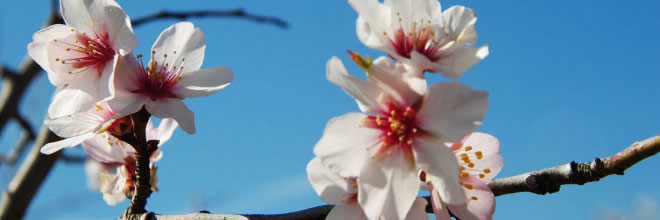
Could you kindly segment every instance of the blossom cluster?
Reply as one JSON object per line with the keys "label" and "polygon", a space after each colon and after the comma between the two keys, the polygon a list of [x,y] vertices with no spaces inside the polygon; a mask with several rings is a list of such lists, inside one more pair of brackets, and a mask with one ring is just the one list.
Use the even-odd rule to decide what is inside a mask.
{"label": "blossom cluster", "polygon": [[[114,0],[61,0],[60,10],[65,23],[52,25],[37,32],[28,46],[28,54],[47,72],[49,81],[58,88],[48,109],[48,118],[45,122],[52,132],[65,139],[42,146],[41,153],[49,154],[81,144],[94,162],[88,162],[87,170],[91,175],[90,183],[104,192],[104,199],[110,204],[115,204],[133,194],[135,177],[135,147],[117,138],[134,131],[131,115],[145,108],[150,115],[163,119],[158,129],[150,119],[145,130],[147,140],[159,140],[161,145],[169,139],[177,126],[189,134],[195,133],[194,116],[192,111],[183,103],[181,99],[211,95],[228,86],[234,75],[226,66],[201,70],[206,44],[203,32],[189,22],[179,22],[165,29],[156,40],[150,51],[150,60],[145,67],[141,55],[134,55],[133,51],[138,43],[129,17]],[[152,163],[163,156],[159,149],[151,155]],[[156,185],[156,177],[152,175],[152,187]],[[151,163],[152,173],[157,169]]]}
{"label": "blossom cluster", "polygon": [[[503,162],[499,152],[499,140],[488,134],[475,132],[483,120],[489,105],[487,92],[474,90],[467,86],[456,82],[461,75],[488,55],[488,46],[475,47],[477,37],[475,29],[476,15],[471,9],[458,5],[442,11],[438,0],[348,0],[358,14],[356,29],[359,40],[368,47],[382,51],[390,55],[372,60],[350,52],[352,60],[366,71],[366,80],[351,76],[339,58],[334,57],[327,62],[326,75],[329,81],[341,88],[356,100],[361,113],[350,113],[331,119],[326,126],[323,135],[314,148],[315,158],[307,165],[308,177],[314,189],[325,202],[336,205],[328,215],[327,219],[429,219],[425,211],[427,201],[418,197],[420,190],[429,191],[436,219],[449,219],[451,215],[461,219],[491,219],[495,209],[495,199],[487,184],[501,169]],[[439,73],[453,80],[428,86],[425,72]]]}

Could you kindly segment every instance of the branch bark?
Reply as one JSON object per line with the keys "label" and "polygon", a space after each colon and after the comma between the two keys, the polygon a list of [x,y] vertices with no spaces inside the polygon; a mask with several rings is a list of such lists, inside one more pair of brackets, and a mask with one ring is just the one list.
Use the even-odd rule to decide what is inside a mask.
{"label": "branch bark", "polygon": [[[625,170],[637,163],[656,154],[660,151],[660,135],[637,142],[615,155],[603,159],[597,158],[593,162],[581,163],[571,162],[563,165],[509,177],[494,180],[488,184],[492,191],[497,196],[520,192],[530,192],[543,195],[544,194],[558,192],[561,185],[572,184],[582,185],[589,182],[599,181],[600,179],[613,174],[623,175]],[[296,212],[274,215],[243,215],[221,214],[199,213],[180,215],[159,215],[152,213],[144,213],[133,217],[137,219],[158,220],[180,220],[185,219],[208,220],[221,220],[225,219],[230,220],[262,220],[297,219],[301,220],[324,219],[325,217],[333,207],[332,205],[324,205]],[[429,202],[426,209],[430,214],[432,210],[429,196],[425,197]]]}
{"label": "branch bark", "polygon": [[40,154],[40,148],[47,143],[61,139],[54,134],[44,125],[41,129],[38,137],[34,145],[31,150],[7,188],[3,193],[0,203],[0,219],[21,219],[34,196],[52,168],[61,153],[59,152],[50,155]]}
{"label": "branch bark", "polygon": [[589,182],[599,181],[602,178],[614,174],[623,175],[625,170],[637,163],[647,158],[656,154],[660,151],[660,136],[655,136],[639,142],[636,142],[621,152],[613,156],[602,159],[598,158],[591,162],[583,163],[577,163],[573,161],[569,163],[554,167],[522,174],[510,177],[494,180],[488,184],[492,191],[497,196],[521,192],[531,192],[537,194],[553,193],[559,191],[561,185],[572,184],[582,185]]}
{"label": "branch bark", "polygon": [[159,19],[176,19],[181,20],[194,17],[198,18],[203,17],[227,17],[243,19],[259,23],[267,24],[271,24],[284,29],[288,28],[288,23],[281,19],[276,17],[259,15],[253,14],[246,12],[242,9],[235,9],[233,10],[227,10],[223,11],[213,10],[191,11],[179,12],[169,11],[165,10],[158,13],[133,20],[132,23],[135,26],[148,22]]}

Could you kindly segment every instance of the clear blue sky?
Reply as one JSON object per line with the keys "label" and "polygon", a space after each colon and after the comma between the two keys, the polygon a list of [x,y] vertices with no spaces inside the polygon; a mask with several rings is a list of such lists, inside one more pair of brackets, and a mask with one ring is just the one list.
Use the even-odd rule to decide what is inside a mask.
{"label": "clear blue sky", "polygon": [[[187,135],[179,129],[163,148],[164,158],[157,163],[161,191],[152,195],[146,208],[159,213],[176,214],[207,210],[216,213],[284,213],[323,204],[306,180],[305,165],[313,157],[312,150],[329,118],[358,110],[352,98],[325,79],[325,62],[333,56],[339,56],[356,76],[361,74],[359,68],[350,62],[346,49],[377,57],[382,53],[362,46],[355,34],[356,14],[346,1],[156,1],[118,1],[130,16],[136,18],[162,10],[225,9],[241,7],[250,12],[280,17],[291,24],[287,30],[237,19],[209,18],[191,20],[206,34],[207,46],[204,67],[229,66],[235,73],[234,83],[214,96],[185,100],[196,116],[197,135]],[[459,3],[474,9],[478,16],[477,27],[479,44],[490,44],[490,56],[458,80],[476,89],[489,91],[491,106],[479,131],[490,133],[500,139],[505,164],[499,178],[566,163],[574,160],[582,162],[616,153],[635,141],[660,133],[660,108],[658,86],[660,79],[660,3],[653,1],[544,1],[540,2],[486,1],[442,1],[443,9]],[[635,215],[639,201],[659,201],[660,155],[629,168],[625,176],[613,176],[585,186],[563,186],[560,193],[543,196],[526,193],[498,197],[495,219],[600,219],[606,212]],[[27,219],[107,219],[119,216],[129,202],[113,207],[105,205],[99,192],[91,192],[87,189],[83,166],[59,162],[28,209]],[[0,10],[0,63],[16,67],[24,57],[33,33],[40,29],[49,11],[49,1],[5,1]],[[42,74],[32,85],[21,105],[22,113],[28,115],[34,127],[39,127],[54,88]],[[140,44],[134,53],[147,53],[161,30],[173,24],[175,20],[164,20],[135,27]],[[0,137],[0,151],[5,152],[12,146],[18,129],[13,123]],[[3,164],[0,168],[0,186],[5,187],[17,169]],[[432,82],[445,81],[440,75],[427,75]],[[82,150],[73,150],[66,153],[81,154]]]}

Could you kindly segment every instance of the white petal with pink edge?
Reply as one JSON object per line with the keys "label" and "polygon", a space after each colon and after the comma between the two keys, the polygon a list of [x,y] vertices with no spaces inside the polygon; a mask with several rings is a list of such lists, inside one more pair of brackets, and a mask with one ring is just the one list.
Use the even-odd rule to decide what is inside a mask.
{"label": "white petal with pink edge", "polygon": [[438,137],[442,137],[443,141],[453,142],[458,141],[475,130],[480,125],[489,106],[487,99],[489,93],[482,91],[476,91],[471,89],[466,85],[454,83],[439,83],[432,86],[424,97],[423,105],[417,115],[417,124],[424,130]]}

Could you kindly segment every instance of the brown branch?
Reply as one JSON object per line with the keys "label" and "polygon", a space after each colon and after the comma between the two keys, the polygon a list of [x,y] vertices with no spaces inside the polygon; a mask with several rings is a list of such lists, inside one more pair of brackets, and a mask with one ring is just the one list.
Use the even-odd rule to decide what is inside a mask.
{"label": "brown branch", "polygon": [[225,11],[218,10],[210,11],[212,10],[195,11],[177,12],[169,11],[165,10],[157,13],[133,20],[132,23],[135,27],[136,26],[149,22],[160,19],[176,19],[181,20],[193,17],[226,17],[242,19],[264,24],[271,24],[279,27],[285,29],[288,27],[288,23],[280,18],[269,16],[257,15],[246,12],[242,9],[235,9],[233,10],[223,10]]}
{"label": "brown branch", "polygon": [[589,182],[599,181],[602,178],[613,174],[622,175],[626,169],[660,151],[660,136],[656,136],[634,143],[623,151],[613,156],[604,159],[596,158],[593,162],[581,163],[571,162],[567,164],[505,178],[497,179],[488,184],[496,196],[520,192],[531,192],[537,194],[553,193],[559,191],[561,185],[572,184],[582,185]]}
{"label": "brown branch", "polygon": [[45,179],[61,153],[59,152],[50,155],[40,154],[40,148],[47,143],[61,139],[48,130],[47,126],[43,126],[35,143],[16,174],[3,194],[0,203],[0,219],[21,219],[30,202]]}
{"label": "brown branch", "polygon": [[[660,152],[660,136],[655,136],[635,143],[616,155],[602,159],[596,158],[593,162],[585,163],[578,163],[574,162],[550,168],[505,178],[497,179],[488,184],[491,189],[496,196],[504,195],[519,192],[530,192],[538,194],[543,194],[557,192],[561,185],[570,184],[575,184],[582,185],[586,183],[600,180],[602,178],[613,174],[622,175],[626,169],[643,160]],[[197,213],[182,215],[159,215],[152,213],[146,213],[134,216],[134,218],[145,217],[142,219],[156,220],[204,219],[208,220],[233,219],[247,219],[251,220],[256,219],[262,220],[266,219],[270,220],[277,219],[305,219],[309,220],[314,219],[324,219],[333,206],[331,205],[325,205],[296,212],[274,215],[238,215]],[[428,203],[426,210],[428,213],[432,213],[430,198],[426,196]]]}

